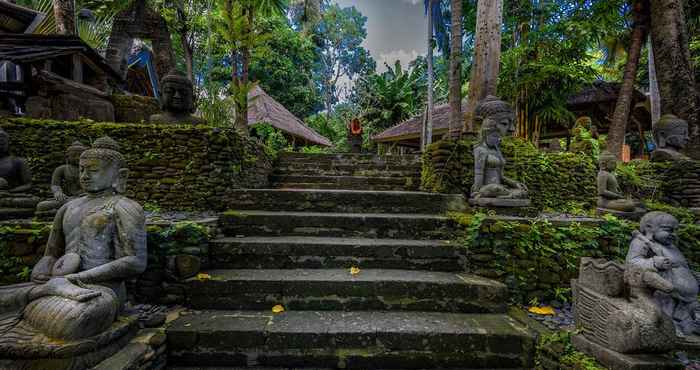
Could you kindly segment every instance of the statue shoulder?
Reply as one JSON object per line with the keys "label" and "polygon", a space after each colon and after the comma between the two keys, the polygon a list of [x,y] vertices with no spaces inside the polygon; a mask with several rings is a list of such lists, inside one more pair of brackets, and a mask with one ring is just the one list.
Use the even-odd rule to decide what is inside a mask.
{"label": "statue shoulder", "polygon": [[152,123],[161,123],[165,122],[165,117],[163,114],[159,113],[160,114],[154,114],[149,117],[149,122]]}
{"label": "statue shoulder", "polygon": [[141,219],[145,220],[145,213],[143,207],[137,202],[133,200],[123,196],[119,196],[119,199],[115,202],[114,207],[115,211],[118,215],[132,218]]}

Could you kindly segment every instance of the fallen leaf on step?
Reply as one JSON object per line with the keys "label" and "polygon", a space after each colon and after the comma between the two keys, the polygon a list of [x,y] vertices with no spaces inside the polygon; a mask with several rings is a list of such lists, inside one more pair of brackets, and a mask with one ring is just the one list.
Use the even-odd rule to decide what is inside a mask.
{"label": "fallen leaf on step", "polygon": [[209,274],[205,273],[198,273],[197,275],[197,279],[201,281],[211,280],[211,276]]}
{"label": "fallen leaf on step", "polygon": [[537,307],[533,306],[528,309],[529,312],[532,313],[540,315],[555,315],[555,312],[553,308],[549,306]]}
{"label": "fallen leaf on step", "polygon": [[272,312],[278,314],[276,313],[281,313],[285,311],[284,307],[281,305],[276,305],[272,308]]}
{"label": "fallen leaf on step", "polygon": [[354,276],[354,275],[358,275],[360,272],[361,271],[360,268],[356,267],[354,267],[354,266],[350,268],[350,274]]}

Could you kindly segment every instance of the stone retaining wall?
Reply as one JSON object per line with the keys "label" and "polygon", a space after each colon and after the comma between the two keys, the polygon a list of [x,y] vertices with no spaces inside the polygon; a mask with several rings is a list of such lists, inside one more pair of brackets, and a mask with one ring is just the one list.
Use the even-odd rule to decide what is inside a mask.
{"label": "stone retaining wall", "polygon": [[76,139],[87,145],[102,135],[109,135],[120,144],[122,153],[126,156],[130,172],[126,194],[146,207],[176,210],[223,210],[228,208],[232,200],[227,197],[227,190],[238,188],[262,188],[268,186],[268,176],[272,168],[272,161],[259,144],[251,139],[243,138],[233,130],[223,130],[207,126],[100,123],[88,122],[70,122],[0,118],[0,127],[10,134],[10,149],[13,155],[26,158],[33,172],[34,193],[48,199],[51,174],[56,167],[64,163],[65,149]]}

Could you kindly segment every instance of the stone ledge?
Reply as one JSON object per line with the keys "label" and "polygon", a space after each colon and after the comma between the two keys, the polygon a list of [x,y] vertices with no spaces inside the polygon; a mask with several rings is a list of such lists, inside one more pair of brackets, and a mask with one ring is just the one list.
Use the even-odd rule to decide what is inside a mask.
{"label": "stone ledge", "polygon": [[661,355],[639,354],[622,354],[608,349],[589,340],[582,335],[576,335],[572,337],[572,343],[576,349],[594,357],[600,362],[607,367],[616,370],[662,370],[683,369],[683,366],[677,360]]}

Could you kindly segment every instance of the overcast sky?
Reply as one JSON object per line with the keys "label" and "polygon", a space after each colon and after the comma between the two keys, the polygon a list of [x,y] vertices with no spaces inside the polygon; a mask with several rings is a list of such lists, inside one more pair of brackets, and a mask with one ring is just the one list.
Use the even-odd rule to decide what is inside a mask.
{"label": "overcast sky", "polygon": [[397,59],[401,61],[404,69],[411,60],[418,56],[426,54],[426,36],[427,20],[424,15],[423,0],[334,0],[342,7],[354,6],[367,18],[367,31],[368,35],[363,46],[367,48],[377,63],[377,68],[379,72],[385,71],[384,62],[393,65]]}

